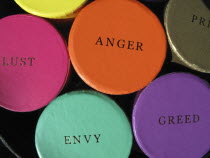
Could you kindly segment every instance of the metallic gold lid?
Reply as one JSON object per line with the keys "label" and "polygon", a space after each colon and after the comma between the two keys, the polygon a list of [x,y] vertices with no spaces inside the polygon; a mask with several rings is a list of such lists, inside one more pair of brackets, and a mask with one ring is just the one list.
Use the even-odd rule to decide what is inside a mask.
{"label": "metallic gold lid", "polygon": [[169,42],[170,45],[174,54],[173,56],[177,56],[179,59],[179,61],[175,60],[175,61],[184,65],[190,68],[201,72],[210,73],[210,11],[203,0],[170,0],[167,6],[165,13],[165,25]]}

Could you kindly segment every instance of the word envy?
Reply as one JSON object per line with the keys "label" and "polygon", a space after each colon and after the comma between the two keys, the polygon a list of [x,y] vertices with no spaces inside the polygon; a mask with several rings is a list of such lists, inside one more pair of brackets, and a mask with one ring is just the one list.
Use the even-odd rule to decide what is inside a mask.
{"label": "word envy", "polygon": [[87,143],[85,144],[92,143],[97,143],[101,142],[99,141],[101,134],[96,134],[94,135],[86,135],[70,136],[64,136],[65,144],[76,144]]}

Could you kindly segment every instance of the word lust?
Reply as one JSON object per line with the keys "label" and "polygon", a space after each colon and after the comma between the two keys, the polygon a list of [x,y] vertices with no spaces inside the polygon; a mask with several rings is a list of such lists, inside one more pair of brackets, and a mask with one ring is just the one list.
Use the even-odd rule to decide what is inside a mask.
{"label": "word lust", "polygon": [[196,23],[200,25],[205,27],[210,28],[210,19],[207,20],[206,18],[200,16],[194,15],[192,17],[192,23]]}
{"label": "word lust", "polygon": [[5,66],[33,66],[34,62],[36,58],[34,57],[0,57],[0,65]]}
{"label": "word lust", "polygon": [[110,38],[106,38],[102,39],[102,37],[99,37],[96,42],[95,45],[104,46],[111,47],[115,47],[127,49],[132,50],[143,51],[143,43],[134,41],[127,40],[121,39]]}
{"label": "word lust", "polygon": [[166,124],[170,125],[179,124],[183,124],[198,123],[200,120],[200,116],[198,115],[179,115],[175,116],[161,116],[158,121],[159,124],[162,125],[168,125]]}
{"label": "word lust", "polygon": [[87,143],[85,144],[92,143],[99,143],[100,141],[101,134],[96,134],[94,135],[86,135],[70,136],[64,136],[65,145],[66,144],[80,144],[84,143],[82,144]]}

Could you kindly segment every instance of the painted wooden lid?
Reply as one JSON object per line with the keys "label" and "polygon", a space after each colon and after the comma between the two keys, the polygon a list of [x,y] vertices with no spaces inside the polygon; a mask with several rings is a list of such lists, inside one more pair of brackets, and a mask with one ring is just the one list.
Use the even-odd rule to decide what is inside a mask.
{"label": "painted wooden lid", "polygon": [[193,75],[185,73],[171,73],[157,79],[144,89],[142,93],[137,98],[134,106],[133,117],[133,126],[135,137],[139,145],[148,157],[155,158],[160,158],[164,157],[169,158],[201,158],[209,151],[210,147],[210,136],[209,138],[210,130],[210,91],[209,86],[207,82]]}
{"label": "painted wooden lid", "polygon": [[79,75],[88,85],[101,92],[111,94],[119,95],[131,93],[143,88],[154,79],[161,69],[166,55],[166,39],[164,30],[159,20],[149,9],[139,2],[134,0],[96,0],[81,10],[81,11],[75,20],[70,33],[69,42],[69,51],[74,68]]}
{"label": "painted wooden lid", "polygon": [[190,68],[201,72],[210,73],[210,52],[209,54],[210,46],[210,11],[207,4],[205,0],[170,0],[167,6],[165,14],[165,24],[170,45],[173,52],[173,61],[181,64],[186,66]]}
{"label": "painted wooden lid", "polygon": [[82,7],[87,0],[15,0],[16,3],[22,8],[28,12],[35,15],[47,18],[58,19],[62,19],[71,18],[75,17],[76,14],[74,13],[81,7]]}
{"label": "painted wooden lid", "polygon": [[36,144],[36,148],[40,157],[45,157],[56,158],[60,157],[64,158],[68,157],[77,158],[128,158],[129,156],[132,144],[132,134],[130,125],[127,118],[124,113],[115,102],[105,95],[92,91],[77,91],[65,94],[55,99],[44,111],[40,117],[36,129],[35,140]]}
{"label": "painted wooden lid", "polygon": [[43,19],[30,15],[12,15],[14,16],[9,16],[0,20],[0,106],[10,110],[21,112],[32,111],[40,108],[48,104],[51,100],[55,98],[62,89],[66,82],[69,71],[70,64],[68,52],[64,41],[56,29]]}

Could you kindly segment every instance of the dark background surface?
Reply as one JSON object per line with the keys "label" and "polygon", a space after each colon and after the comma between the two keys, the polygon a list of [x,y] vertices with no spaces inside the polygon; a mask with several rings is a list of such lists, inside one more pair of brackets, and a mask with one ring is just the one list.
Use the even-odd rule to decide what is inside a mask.
{"label": "dark background surface", "polygon": [[[0,136],[5,139],[12,149],[16,152],[23,158],[38,158],[35,147],[34,137],[36,125],[39,117],[44,109],[44,108],[38,110],[33,112],[23,113],[12,112],[4,109],[0,107]],[[172,72],[188,72],[197,75],[206,80],[210,83],[210,74],[199,73],[177,64],[171,62],[171,54],[169,46],[168,51],[167,58],[164,65],[162,70],[158,76],[166,74]],[[128,117],[131,123],[131,117],[133,106],[133,101],[136,93],[118,96],[109,96],[117,102],[124,111]],[[15,14],[26,13],[12,0],[0,0],[0,18]],[[88,89],[92,89],[81,80],[75,72],[74,70],[73,70],[69,81],[64,89],[61,94],[75,90]],[[69,21],[65,21],[47,20],[51,23],[56,27],[67,41],[68,37],[69,31],[74,20]],[[159,18],[163,24],[163,20],[164,10],[167,2],[161,2],[157,3],[151,2],[146,2],[142,2],[151,9]],[[134,140],[133,146],[131,152],[130,158],[147,158],[140,149]],[[0,140],[0,158],[15,158],[14,154],[7,149],[4,144]],[[209,7],[210,0],[205,0]],[[205,158],[210,158],[210,153],[204,157]],[[90,3],[93,0],[89,0]]]}

